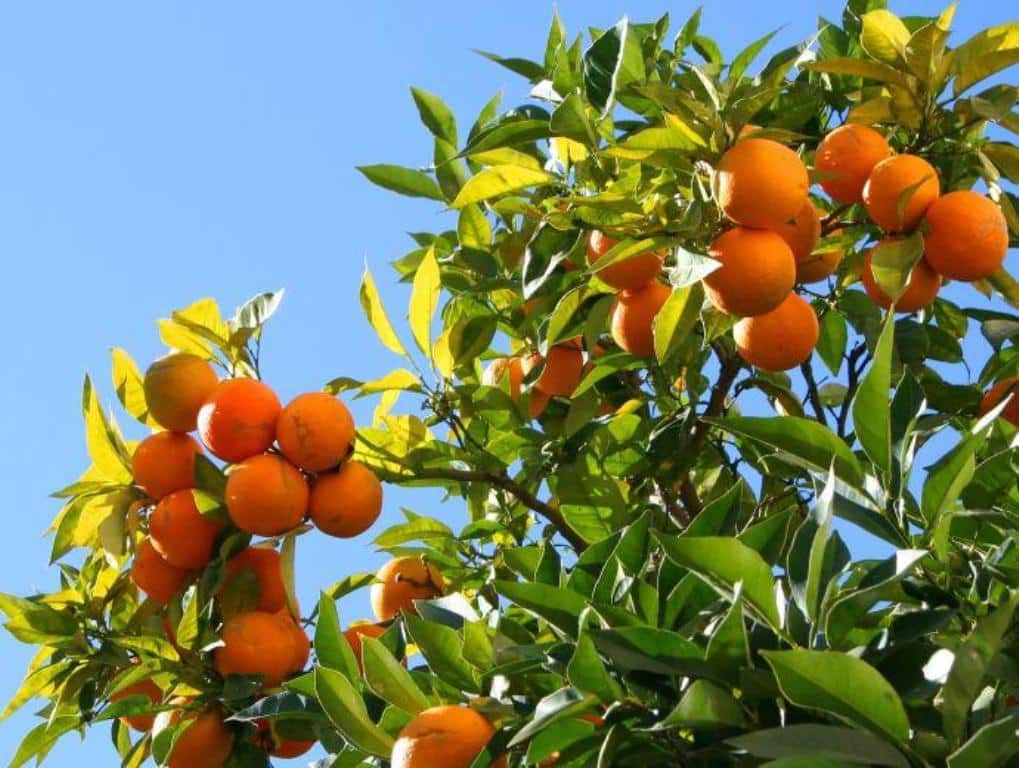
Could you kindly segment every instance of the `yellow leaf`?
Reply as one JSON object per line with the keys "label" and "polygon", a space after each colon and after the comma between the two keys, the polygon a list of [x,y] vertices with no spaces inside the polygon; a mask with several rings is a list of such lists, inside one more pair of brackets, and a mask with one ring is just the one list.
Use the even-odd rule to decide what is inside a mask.
{"label": "yellow leaf", "polygon": [[161,319],[157,322],[161,341],[171,349],[176,351],[193,354],[209,361],[215,357],[214,346],[191,330],[170,319]]}
{"label": "yellow leaf", "polygon": [[431,357],[431,322],[438,304],[441,288],[439,266],[435,257],[434,248],[430,247],[418,267],[414,277],[409,307],[409,323],[414,338],[421,351],[427,356]]}
{"label": "yellow leaf", "polygon": [[488,166],[511,165],[541,171],[542,167],[541,161],[531,155],[508,147],[504,147],[485,151],[470,153],[470,158],[481,165]]}
{"label": "yellow leaf", "polygon": [[604,149],[604,154],[614,157],[637,160],[645,159],[659,152],[689,152],[696,148],[697,144],[692,140],[687,133],[672,126],[666,125],[648,128],[630,136],[618,144]]}
{"label": "yellow leaf", "polygon": [[468,205],[461,209],[457,227],[458,238],[462,247],[486,251],[491,248],[492,232],[491,226],[481,206],[477,205]]}
{"label": "yellow leaf", "polygon": [[221,314],[219,307],[215,300],[211,298],[203,298],[183,309],[174,311],[171,315],[172,319],[180,324],[193,329],[213,340],[225,342],[229,339],[229,329]]}
{"label": "yellow leaf", "polygon": [[567,166],[578,163],[586,159],[589,153],[587,147],[583,144],[577,141],[563,137],[553,137],[549,141],[553,157],[559,162]]}
{"label": "yellow leaf", "polygon": [[450,342],[453,326],[444,330],[433,346],[432,355],[433,362],[436,368],[444,378],[451,378],[455,363]]}
{"label": "yellow leaf", "polygon": [[382,396],[374,412],[372,421],[373,425],[378,426],[382,425],[389,414],[395,406],[399,398],[400,394],[400,390],[388,390],[383,392]]}
{"label": "yellow leaf", "polygon": [[971,86],[999,71],[1019,62],[1019,22],[1015,21],[987,29],[973,36],[955,50],[952,59],[952,68],[955,73],[954,94],[957,96]]}
{"label": "yellow leaf", "polygon": [[132,482],[132,475],[129,465],[129,458],[124,455],[120,436],[107,420],[103,413],[90,379],[86,376],[83,394],[83,405],[86,429],[86,444],[89,455],[93,462],[96,472],[102,479],[118,483],[128,484]]}
{"label": "yellow leaf", "polygon": [[500,165],[486,168],[466,182],[451,205],[458,209],[470,204],[480,202],[516,190],[550,183],[554,181],[554,177],[543,171],[515,165]]}
{"label": "yellow leaf", "polygon": [[889,63],[895,63],[903,60],[906,47],[910,39],[910,32],[901,19],[888,10],[880,9],[863,14],[861,42],[865,51],[875,59]]}
{"label": "yellow leaf", "polygon": [[386,313],[372,276],[366,264],[360,290],[360,302],[369,322],[383,345],[398,355],[406,356],[407,354],[394,329]]}
{"label": "yellow leaf", "polygon": [[361,394],[365,395],[391,391],[420,391],[421,380],[413,373],[406,369],[397,369],[378,379],[364,383],[360,388]]}
{"label": "yellow leaf", "polygon": [[119,399],[127,413],[142,423],[154,428],[158,426],[149,414],[143,388],[143,378],[135,362],[127,352],[120,348],[112,348],[112,377],[114,386]]}

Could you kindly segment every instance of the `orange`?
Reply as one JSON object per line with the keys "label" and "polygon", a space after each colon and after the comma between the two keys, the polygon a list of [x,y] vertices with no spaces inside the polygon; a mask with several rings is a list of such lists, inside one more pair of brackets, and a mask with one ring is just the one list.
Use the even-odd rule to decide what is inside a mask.
{"label": "orange", "polygon": [[1019,377],[1010,377],[995,384],[986,392],[980,403],[978,413],[982,416],[996,405],[1011,391],[1012,397],[1000,416],[1019,428],[1019,385]]}
{"label": "orange", "polygon": [[[875,165],[863,188],[862,198],[870,218],[880,227],[890,232],[910,231],[918,225],[927,210],[940,194],[940,183],[936,170],[925,160],[915,155],[903,154],[887,158]],[[908,200],[900,214],[899,207],[908,193]]]}
{"label": "orange", "polygon": [[[599,279],[618,290],[633,289],[644,286],[656,278],[663,266],[664,253],[649,251],[606,267],[597,273]],[[587,245],[587,264],[592,266],[620,241],[609,237],[597,230],[590,233]]]}
{"label": "orange", "polygon": [[774,230],[788,245],[797,263],[810,256],[821,235],[821,222],[818,212],[808,199],[793,218],[783,223]]}
{"label": "orange", "polygon": [[318,475],[312,486],[309,503],[309,514],[316,527],[326,534],[342,538],[351,538],[364,532],[375,522],[381,513],[383,492],[381,484],[373,471],[362,463],[351,460],[342,465],[337,472]]}
{"label": "orange", "polygon": [[235,463],[265,451],[271,446],[275,438],[276,423],[282,408],[275,392],[262,382],[246,378],[235,378],[220,382],[202,405],[198,415],[198,431],[207,449],[224,461]]}
{"label": "orange", "polygon": [[263,454],[246,459],[231,470],[226,481],[225,496],[227,510],[235,525],[246,532],[263,536],[276,536],[291,530],[301,523],[307,511],[309,496],[308,484],[304,476],[286,460],[274,454]]}
{"label": "orange", "polygon": [[796,263],[790,248],[782,237],[771,231],[736,227],[722,234],[712,244],[708,254],[723,265],[704,278],[703,283],[708,298],[718,309],[731,315],[752,316],[766,313],[777,307],[788,295],[794,286],[796,277]]}
{"label": "orange", "polygon": [[276,550],[264,547],[249,547],[233,557],[227,562],[225,579],[220,595],[228,589],[232,581],[247,572],[253,576],[258,588],[258,601],[256,609],[260,611],[275,612],[286,607],[286,597],[281,570],[280,555]]}
{"label": "orange", "polygon": [[130,573],[132,581],[150,598],[159,604],[165,604],[182,591],[192,575],[189,571],[175,567],[166,561],[158,552],[149,539],[145,539],[138,546]]}
{"label": "orange", "polygon": [[990,199],[971,191],[953,191],[935,200],[927,210],[925,219],[929,229],[924,235],[925,255],[930,266],[944,277],[964,281],[972,281],[986,278],[1001,267],[1007,254],[1009,240],[1007,224],[1001,209]]}
{"label": "orange", "polygon": [[343,633],[343,634],[351,648],[358,663],[359,668],[363,669],[362,662],[362,642],[361,638],[364,636],[375,638],[381,637],[387,628],[379,624],[365,623],[351,625]]}
{"label": "orange", "polygon": [[157,501],[175,491],[194,487],[195,483],[194,469],[196,456],[202,452],[199,444],[187,434],[171,432],[159,432],[144,439],[136,448],[132,458],[132,472],[135,483],[151,498]]}
{"label": "orange", "polygon": [[534,384],[534,388],[550,396],[569,397],[580,382],[583,372],[584,362],[582,349],[578,340],[572,340],[552,346],[545,358],[538,354],[532,354],[522,360],[522,370],[525,378],[544,361],[544,368]]}
{"label": "orange", "polygon": [[[518,358],[497,358],[486,367],[482,375],[482,384],[493,387],[501,387],[504,379],[508,376],[509,393],[514,402],[519,401],[522,391],[522,384],[524,376],[522,361]],[[530,392],[529,409],[531,418],[537,418],[547,406],[550,400],[550,396],[532,387]]]}
{"label": "orange", "polygon": [[291,614],[287,608],[277,612],[284,620],[290,633],[293,652],[288,674],[293,674],[303,671],[310,658],[311,645],[310,640],[304,628]]}
{"label": "orange", "polygon": [[[151,679],[146,679],[122,689],[110,696],[111,704],[130,697],[144,697],[153,705],[157,705],[162,701],[163,695],[162,691]],[[138,714],[134,715],[121,717],[120,721],[132,729],[143,732],[148,731],[152,728],[155,718],[155,714]]]}
{"label": "orange", "polygon": [[622,349],[631,354],[642,357],[650,357],[654,356],[653,326],[655,318],[672,293],[668,286],[656,282],[639,289],[622,291],[617,298],[611,319],[611,333],[614,340]]}
{"label": "orange", "polygon": [[[941,278],[927,263],[922,257],[914,267],[908,279],[906,290],[896,303],[896,312],[911,313],[930,305],[936,297],[941,285]],[[862,282],[866,292],[873,302],[884,309],[891,308],[892,301],[877,283],[871,270],[872,249],[865,254],[861,275]]]}
{"label": "orange", "polygon": [[[391,753],[391,768],[468,768],[485,747],[497,731],[486,718],[474,710],[463,706],[437,706],[422,711],[401,730]],[[507,762],[504,756],[491,764],[496,768],[505,768]]]}
{"label": "orange", "polygon": [[225,621],[221,633],[222,645],[214,650],[214,666],[223,677],[234,674],[262,676],[265,687],[277,687],[285,677],[295,671],[296,657],[296,647],[293,621],[286,614],[252,611],[234,615]]}
{"label": "orange", "polygon": [[154,362],[144,374],[143,389],[148,410],[153,419],[166,429],[178,432],[188,432],[195,429],[199,410],[205,400],[218,383],[218,378],[210,363],[195,355],[184,353],[174,353]]}
{"label": "orange", "polygon": [[268,720],[260,720],[255,723],[257,730],[254,742],[269,755],[286,759],[291,759],[302,756],[312,749],[316,742],[312,740],[289,739],[278,733],[274,723]]}
{"label": "orange", "polygon": [[180,569],[196,569],[204,567],[212,560],[214,541],[224,525],[219,521],[204,515],[198,510],[192,490],[181,490],[164,497],[156,506],[149,520],[150,539],[157,552],[170,564]]}
{"label": "orange", "polygon": [[864,185],[875,165],[893,154],[893,150],[883,136],[872,128],[861,124],[849,123],[837,128],[824,137],[817,147],[814,164],[815,169],[831,175],[820,181],[821,188],[836,201],[849,204],[861,202]]}
{"label": "orange", "polygon": [[740,356],[748,363],[766,371],[777,372],[792,369],[809,359],[819,336],[819,326],[817,318],[810,304],[795,293],[790,293],[778,307],[766,314],[741,319],[735,326],[733,332],[734,340]]}
{"label": "orange", "polygon": [[[156,716],[152,731],[154,737],[168,728],[176,725],[182,721],[189,723],[176,739],[166,764],[168,768],[224,768],[233,750],[233,733],[224,721],[222,712],[216,707],[201,713],[183,713],[179,710],[163,712]],[[185,706],[187,701],[177,700],[179,706]]]}
{"label": "orange", "polygon": [[350,453],[354,440],[354,421],[348,409],[339,399],[323,392],[313,392],[300,395],[287,404],[280,414],[276,427],[276,437],[283,455],[295,465],[309,472],[322,472],[338,466]]}
{"label": "orange", "polygon": [[724,214],[733,221],[744,226],[772,229],[793,218],[806,201],[809,184],[807,169],[794,151],[774,141],[760,138],[745,138],[735,143],[722,157],[717,166],[714,182],[715,197]]}
{"label": "orange", "polygon": [[411,613],[416,612],[412,601],[420,599],[430,599],[443,595],[445,588],[445,582],[438,568],[421,557],[404,557],[391,560],[380,568],[376,575],[376,581],[371,585],[370,596],[371,604],[376,617],[381,621],[389,621],[402,611]]}

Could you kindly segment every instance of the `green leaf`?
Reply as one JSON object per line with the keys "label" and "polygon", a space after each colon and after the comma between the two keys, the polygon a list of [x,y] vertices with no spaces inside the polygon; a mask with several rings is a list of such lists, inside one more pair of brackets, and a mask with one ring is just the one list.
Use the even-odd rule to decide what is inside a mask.
{"label": "green leaf", "polygon": [[692,138],[690,134],[669,125],[650,127],[632,134],[622,141],[605,149],[604,154],[613,157],[636,160],[648,159],[660,152],[671,153],[690,153],[701,145]]}
{"label": "green leaf", "polygon": [[[918,231],[907,237],[882,242],[871,251],[871,273],[883,292],[887,294],[893,301],[898,301],[906,291],[912,271],[923,255],[923,237]],[[911,195],[917,188],[912,187],[899,202],[900,218]]]}
{"label": "green leaf", "polygon": [[550,121],[549,126],[553,135],[569,138],[579,142],[591,148],[598,147],[598,137],[587,114],[585,103],[579,93],[571,93],[559,104],[553,112]]}
{"label": "green leaf", "polygon": [[628,20],[624,17],[616,25],[599,36],[584,54],[583,65],[584,87],[588,102],[603,115],[607,114],[613,106],[617,91],[626,85],[645,77],[642,52],[632,33]]}
{"label": "green leaf", "polygon": [[395,353],[406,357],[407,353],[399,339],[386,313],[373,278],[366,264],[360,289],[360,302],[363,310],[369,322],[383,345]]}
{"label": "green leaf", "polygon": [[960,744],[966,732],[970,709],[984,685],[985,677],[989,674],[991,661],[1002,648],[1016,609],[1017,598],[1013,595],[1004,603],[978,620],[974,629],[964,643],[956,649],[952,666],[942,692],[942,718],[944,733],[951,746],[955,747]]}
{"label": "green leaf", "polygon": [[321,667],[337,671],[351,680],[357,680],[360,674],[357,661],[349,644],[343,636],[340,628],[339,617],[334,599],[324,592],[320,596],[318,607],[318,619],[315,630],[314,646],[317,663]]}
{"label": "green leaf", "polygon": [[364,675],[369,687],[385,701],[411,714],[417,714],[422,710],[430,706],[430,701],[421,691],[408,671],[378,639],[364,635],[362,639],[362,659],[364,667]]}
{"label": "green leaf", "polygon": [[683,346],[693,332],[699,318],[704,299],[703,290],[699,282],[695,284],[674,290],[654,320],[654,342],[656,358],[663,364]]}
{"label": "green leaf", "polygon": [[677,705],[667,717],[656,726],[660,728],[689,728],[695,730],[702,729],[735,728],[741,727],[747,720],[741,707],[732,694],[717,685],[706,680],[701,679],[693,681],[684,693]]}
{"label": "green leaf", "polygon": [[481,690],[474,671],[464,658],[463,651],[463,641],[458,632],[450,627],[425,620],[413,614],[406,614],[405,619],[407,632],[412,642],[417,645],[432,672],[441,680],[462,690],[478,694]]}
{"label": "green leaf", "polygon": [[854,399],[852,408],[853,422],[857,438],[867,455],[886,479],[890,477],[892,466],[890,417],[889,412],[892,356],[894,341],[894,315],[889,311],[876,345],[872,362],[867,372],[862,379]]}
{"label": "green leaf", "polygon": [[[893,768],[908,768],[909,763],[903,754],[890,745],[882,738],[869,732],[847,727],[817,724],[790,724],[783,727],[755,731],[729,739],[727,743],[756,757],[781,759],[804,756],[842,761],[853,765],[882,766]],[[809,768],[815,764],[805,764],[803,768]]]}
{"label": "green leaf", "polygon": [[668,675],[705,674],[704,651],[699,646],[675,632],[643,626],[629,626],[606,630],[590,630],[592,638],[601,654],[611,659],[615,667],[628,671],[637,670]]}
{"label": "green leaf", "polygon": [[442,286],[438,263],[435,256],[434,247],[430,247],[415,274],[413,282],[408,312],[409,323],[414,339],[422,353],[431,358],[431,327],[432,319],[437,308]]}
{"label": "green leaf", "polygon": [[861,44],[866,52],[875,59],[889,63],[898,63],[904,60],[906,47],[911,35],[905,24],[896,15],[885,9],[879,9],[863,14],[861,18],[862,24]]}
{"label": "green leaf", "polygon": [[728,77],[733,81],[739,81],[743,76],[749,66],[763,50],[774,37],[778,31],[773,31],[756,40],[747,46],[734,57],[729,67]]}
{"label": "green leaf", "polygon": [[759,553],[736,539],[725,537],[696,537],[690,536],[676,537],[655,532],[655,536],[661,544],[667,556],[676,563],[693,571],[730,602],[734,601],[734,593],[737,583],[742,582],[742,595],[747,605],[761,618],[777,630],[783,625],[777,604],[774,579],[771,569]]}
{"label": "green leaf", "polygon": [[952,69],[955,74],[953,90],[956,97],[973,85],[1019,61],[1019,22],[1011,21],[1004,24],[981,31],[954,50],[952,60]]}
{"label": "green leaf", "polygon": [[491,61],[500,65],[524,77],[533,82],[541,79],[544,74],[544,69],[541,64],[527,59],[510,57],[502,57],[494,53],[475,49],[476,53]]}
{"label": "green leaf", "polygon": [[828,713],[859,727],[885,735],[894,742],[905,743],[909,740],[910,725],[903,704],[894,688],[878,671],[865,662],[847,654],[829,651],[791,650],[787,651],[762,651],[763,656],[774,672],[783,695],[795,705]]}
{"label": "green leaf", "polygon": [[427,198],[440,201],[444,199],[438,184],[428,175],[418,170],[390,164],[374,164],[356,168],[370,181],[377,185],[389,190],[406,196]]}
{"label": "green leaf", "polygon": [[517,732],[507,744],[507,748],[523,743],[552,723],[562,719],[580,715],[594,708],[597,704],[597,697],[585,695],[573,688],[562,688],[539,701],[535,709],[533,719]]}
{"label": "green leaf", "polygon": [[725,431],[748,438],[781,451],[818,473],[826,473],[833,464],[838,477],[858,488],[862,481],[863,473],[857,458],[843,440],[818,422],[803,417],[783,416],[779,417],[732,417],[706,420]]}
{"label": "green leaf", "polygon": [[469,205],[462,208],[458,219],[457,232],[461,246],[481,250],[487,250],[491,247],[492,237],[492,231],[491,226],[480,205]]}
{"label": "green leaf", "polygon": [[790,545],[786,563],[786,571],[791,587],[793,597],[805,617],[812,622],[816,621],[822,597],[828,582],[838,568],[838,539],[831,537],[832,516],[835,487],[834,473],[829,473],[827,481],[807,517],[797,530]]}
{"label": "green leaf", "polygon": [[547,621],[554,626],[571,636],[577,636],[579,616],[588,605],[583,596],[571,590],[540,583],[528,583],[496,580],[494,584],[495,590],[525,610]]}
{"label": "green leaf", "polygon": [[848,331],[847,324],[844,314],[830,307],[824,314],[820,321],[820,333],[816,347],[816,351],[831,373],[837,376],[841,367],[848,341]]}
{"label": "green leaf", "polygon": [[581,632],[574,653],[567,666],[567,675],[570,682],[579,690],[597,695],[604,705],[609,705],[623,697],[623,692],[621,687],[607,670],[590,635],[586,632]]}
{"label": "green leaf", "polygon": [[388,758],[391,753],[394,741],[390,735],[372,722],[368,715],[363,699],[347,678],[338,672],[324,667],[316,667],[314,674],[316,696],[332,723],[343,736],[356,747],[370,754]]}
{"label": "green leaf", "polygon": [[734,600],[728,611],[714,629],[708,642],[705,659],[710,667],[721,670],[731,682],[738,683],[741,669],[752,667],[751,654],[746,631],[742,595],[742,586],[740,583],[734,591]]}
{"label": "green leaf", "polygon": [[480,202],[510,192],[530,187],[549,184],[555,181],[555,177],[541,170],[511,165],[500,165],[485,168],[466,182],[453,202],[452,207],[458,209],[470,204]]}
{"label": "green leaf", "polygon": [[436,138],[440,138],[455,146],[458,141],[455,116],[438,96],[412,86],[411,92],[419,113],[422,122]]}
{"label": "green leaf", "polygon": [[1008,760],[1019,753],[1019,714],[1012,714],[982,727],[964,744],[947,758],[947,768],[986,768],[990,766],[1007,765]]}
{"label": "green leaf", "polygon": [[674,238],[668,237],[654,237],[637,240],[623,240],[617,243],[599,258],[588,270],[588,274],[597,274],[608,267],[630,260],[646,253],[669,247],[674,243]]}
{"label": "green leaf", "polygon": [[886,83],[894,83],[905,86],[908,82],[905,74],[898,70],[886,64],[861,58],[834,58],[808,63],[803,67],[808,70],[833,74],[860,77]]}

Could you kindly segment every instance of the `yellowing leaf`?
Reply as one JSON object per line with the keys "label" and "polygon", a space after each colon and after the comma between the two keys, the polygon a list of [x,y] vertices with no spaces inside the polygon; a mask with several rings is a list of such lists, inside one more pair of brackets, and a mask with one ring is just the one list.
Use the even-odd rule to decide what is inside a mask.
{"label": "yellowing leaf", "polygon": [[953,53],[951,64],[955,74],[954,93],[957,96],[971,86],[999,71],[1019,62],[1019,22],[1014,21],[981,31],[959,46]]}
{"label": "yellowing leaf", "polygon": [[451,378],[455,365],[455,361],[450,343],[453,329],[452,325],[451,327],[445,329],[435,342],[432,351],[432,359],[436,368],[444,378]]}
{"label": "yellowing leaf", "polygon": [[554,177],[543,171],[515,165],[500,165],[486,168],[466,182],[452,204],[453,208],[461,208],[468,204],[480,202],[512,191],[554,182]]}
{"label": "yellowing leaf", "polygon": [[461,209],[457,227],[458,238],[462,247],[488,251],[490,247],[492,239],[492,229],[481,205],[468,205]]}
{"label": "yellowing leaf", "polygon": [[378,379],[364,383],[361,387],[361,394],[365,395],[389,391],[420,391],[420,379],[407,369],[397,369]]}
{"label": "yellowing leaf", "polygon": [[431,321],[438,304],[441,288],[439,266],[435,257],[434,248],[429,248],[415,274],[413,282],[408,314],[411,331],[418,346],[424,354],[430,356],[431,336]]}
{"label": "yellowing leaf", "polygon": [[119,399],[127,413],[142,423],[152,427],[158,426],[150,416],[144,394],[142,376],[135,362],[127,352],[120,348],[113,348],[112,353],[112,377],[114,386]]}
{"label": "yellowing leaf", "polygon": [[172,320],[197,332],[215,343],[225,343],[229,336],[229,330],[227,324],[222,317],[219,307],[215,300],[210,298],[205,298],[197,301],[183,309],[174,311],[171,316]]}
{"label": "yellowing leaf", "polygon": [[209,361],[215,357],[214,348],[212,344],[205,340],[189,329],[169,319],[160,319],[158,323],[159,333],[161,341],[172,350],[193,354]]}
{"label": "yellowing leaf", "polygon": [[585,160],[589,154],[587,147],[583,144],[575,140],[563,137],[554,137],[549,140],[553,157],[558,161],[564,165],[570,165]]}
{"label": "yellowing leaf", "polygon": [[910,39],[910,33],[905,24],[893,13],[883,8],[863,14],[862,23],[861,43],[866,52],[875,59],[889,63],[896,63],[904,58],[906,46]]}
{"label": "yellowing leaf", "polygon": [[648,128],[630,136],[618,144],[607,148],[603,154],[615,157],[638,160],[644,159],[658,152],[690,152],[698,146],[687,133],[675,127],[666,125]]}
{"label": "yellowing leaf", "polygon": [[366,264],[360,289],[360,302],[368,320],[383,345],[395,353],[406,357],[407,353],[399,339],[386,313],[373,278]]}
{"label": "yellowing leaf", "polygon": [[96,472],[102,479],[118,483],[128,484],[132,482],[132,475],[129,465],[129,459],[125,454],[120,437],[107,420],[103,413],[90,378],[86,376],[83,392],[83,406],[86,429],[86,443],[89,455],[93,462]]}
{"label": "yellowing leaf", "polygon": [[542,165],[539,159],[531,155],[509,147],[503,147],[479,152],[470,153],[470,158],[481,165],[488,166],[510,165],[540,171],[542,170]]}

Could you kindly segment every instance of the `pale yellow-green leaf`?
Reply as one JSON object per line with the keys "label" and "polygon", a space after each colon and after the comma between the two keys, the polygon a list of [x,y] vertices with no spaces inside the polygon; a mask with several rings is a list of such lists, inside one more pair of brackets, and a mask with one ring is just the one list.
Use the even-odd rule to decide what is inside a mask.
{"label": "pale yellow-green leaf", "polygon": [[565,166],[569,166],[580,162],[587,158],[589,153],[587,147],[583,144],[577,141],[563,137],[554,137],[549,140],[553,157]]}
{"label": "pale yellow-green leaf", "polygon": [[392,411],[398,401],[400,394],[400,390],[394,390],[390,389],[383,392],[373,413],[372,420],[372,425],[377,426],[384,425],[386,419]]}
{"label": "pale yellow-green leaf", "polygon": [[31,664],[21,685],[5,708],[0,714],[0,722],[4,721],[12,714],[33,698],[48,698],[55,694],[58,686],[58,679],[65,675],[75,663],[72,659],[65,659],[46,666],[41,666],[54,652],[53,648],[43,647],[36,655]]}
{"label": "pale yellow-green leaf", "polygon": [[508,165],[517,166],[534,170],[542,170],[542,162],[534,156],[509,147],[503,147],[490,150],[472,153],[468,154],[472,160],[484,166],[493,166]]}
{"label": "pale yellow-green leaf", "polygon": [[458,221],[457,230],[458,238],[462,247],[486,251],[490,249],[492,240],[492,229],[481,205],[468,205],[461,209]]}
{"label": "pale yellow-green leaf", "polygon": [[554,177],[543,171],[515,165],[501,165],[485,168],[466,182],[451,206],[458,209],[470,204],[481,202],[506,193],[530,187],[547,184],[555,181]]}
{"label": "pale yellow-green leaf", "polygon": [[158,320],[158,328],[161,341],[169,348],[176,351],[193,354],[206,360],[215,358],[214,345],[207,341],[191,330],[169,319]]}
{"label": "pale yellow-green leaf", "polygon": [[982,151],[1001,173],[1012,182],[1019,183],[1019,146],[1004,142],[993,142],[983,145]]}
{"label": "pale yellow-green leaf", "polygon": [[171,319],[189,327],[207,332],[208,336],[224,342],[229,338],[229,330],[216,301],[211,298],[203,298],[183,309],[174,311],[171,315]]}
{"label": "pale yellow-green leaf", "polygon": [[952,20],[956,9],[956,4],[952,3],[937,20],[922,27],[913,33],[907,45],[905,57],[908,68],[921,82],[931,84],[935,93],[941,86],[943,56],[948,38]]}
{"label": "pale yellow-green leaf", "polygon": [[665,125],[669,128],[676,131],[684,136],[692,143],[697,146],[706,147],[707,145],[706,139],[684,119],[678,115],[672,113],[666,112],[664,116]]}
{"label": "pale yellow-green leaf", "polygon": [[621,142],[604,150],[604,154],[613,157],[637,160],[645,159],[659,152],[690,152],[698,146],[682,130],[669,126],[655,126],[641,131],[630,136]]}
{"label": "pale yellow-green leaf", "polygon": [[413,281],[408,313],[409,322],[412,334],[420,350],[426,355],[430,355],[432,319],[437,308],[441,289],[440,272],[434,249],[429,248],[417,269]]}
{"label": "pale yellow-green leaf", "polygon": [[128,459],[118,447],[117,441],[120,437],[104,415],[96,393],[90,379],[86,376],[83,399],[86,433],[86,444],[96,472],[101,478],[112,482],[128,484],[132,482],[132,475]]}
{"label": "pale yellow-green leaf", "polygon": [[366,382],[360,387],[360,392],[365,395],[392,390],[403,391],[419,391],[421,384],[419,377],[407,369],[397,369],[378,379]]}
{"label": "pale yellow-green leaf", "polygon": [[899,17],[884,8],[864,13],[861,18],[862,22],[861,42],[865,51],[875,59],[889,63],[895,63],[903,60],[906,46],[910,38],[909,30]]}
{"label": "pale yellow-green leaf", "polygon": [[451,378],[455,364],[455,360],[452,352],[451,341],[453,326],[445,329],[436,340],[432,349],[432,360],[437,371],[445,378]]}
{"label": "pale yellow-green leaf", "polygon": [[851,109],[848,118],[848,122],[870,125],[895,121],[891,109],[891,96],[884,95],[869,99],[858,104]]}
{"label": "pale yellow-green leaf", "polygon": [[957,96],[971,86],[999,71],[1019,62],[1019,21],[1014,21],[981,31],[962,44],[954,51],[951,64],[955,75],[954,94]]}
{"label": "pale yellow-green leaf", "polygon": [[112,379],[117,395],[126,412],[140,422],[154,428],[158,427],[157,423],[150,416],[145,398],[143,387],[143,378],[135,362],[127,352],[121,348],[112,348]]}
{"label": "pale yellow-green leaf", "polygon": [[104,551],[115,557],[121,557],[125,552],[126,515],[127,504],[114,509],[100,524],[97,531],[99,544]]}
{"label": "pale yellow-green leaf", "polygon": [[806,64],[805,68],[812,71],[834,74],[860,77],[881,82],[905,84],[907,80],[905,74],[887,64],[872,60],[846,57],[842,58],[827,59]]}
{"label": "pale yellow-green leaf", "polygon": [[383,305],[373,278],[366,264],[360,289],[360,302],[363,310],[369,322],[383,345],[398,355],[408,356],[389,319]]}
{"label": "pale yellow-green leaf", "polygon": [[1003,266],[993,273],[987,278],[987,282],[1013,307],[1019,308],[1019,283]]}

